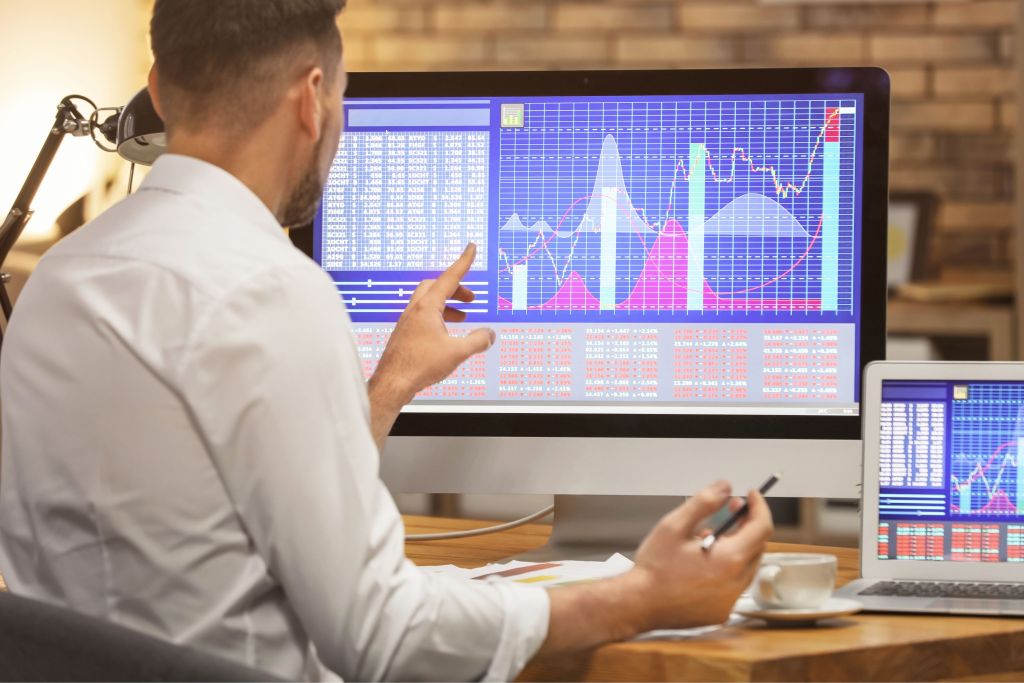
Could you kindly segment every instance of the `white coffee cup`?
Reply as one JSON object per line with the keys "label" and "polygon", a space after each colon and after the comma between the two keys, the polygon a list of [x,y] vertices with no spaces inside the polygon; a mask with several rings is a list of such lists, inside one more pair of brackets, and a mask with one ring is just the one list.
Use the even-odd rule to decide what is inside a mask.
{"label": "white coffee cup", "polygon": [[754,601],[763,609],[811,609],[819,607],[829,599],[834,589],[837,561],[834,555],[810,553],[767,553],[763,557],[761,566],[751,588]]}

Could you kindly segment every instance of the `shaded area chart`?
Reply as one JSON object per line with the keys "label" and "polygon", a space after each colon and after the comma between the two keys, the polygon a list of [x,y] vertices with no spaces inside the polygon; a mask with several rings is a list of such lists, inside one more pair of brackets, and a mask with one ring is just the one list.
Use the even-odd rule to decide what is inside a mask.
{"label": "shaded area chart", "polygon": [[958,517],[997,518],[1024,516],[1024,481],[1019,466],[1024,447],[1024,387],[1014,384],[972,384],[956,387],[960,397],[953,400],[953,436],[951,446],[949,497],[951,514]]}
{"label": "shaded area chart", "polygon": [[[680,223],[670,218],[647,253],[647,259],[628,297],[614,305],[615,310],[626,311],[686,310],[688,301],[688,238]],[[716,293],[706,279],[702,279],[701,295],[704,309],[734,311],[821,311],[821,299],[781,299],[756,297],[732,298]],[[591,293],[579,272],[572,270],[564,281],[556,294],[543,303],[528,307],[534,310],[562,311],[579,310],[601,310],[601,301]],[[737,292],[744,294],[764,288],[786,276],[802,263],[818,238],[821,228],[820,223],[817,232],[810,238],[807,249],[788,270],[761,285]],[[511,310],[514,302],[499,297],[499,309]]]}
{"label": "shaded area chart", "polygon": [[[703,142],[688,143],[688,156],[665,168],[643,162],[643,178],[633,182],[650,184],[660,179],[668,201],[662,206],[635,206],[624,173],[620,144],[611,132],[603,135],[589,193],[573,199],[558,217],[526,219],[518,212],[506,213],[499,231],[499,311],[652,313],[697,311],[779,313],[840,311],[840,254],[852,254],[852,243],[840,247],[840,240],[852,241],[852,226],[840,226],[840,108],[827,108],[802,163],[790,160],[784,169],[757,159],[741,145],[714,152]],[[804,222],[781,203],[794,203]],[[787,181],[782,171],[800,173]],[[842,282],[848,292],[853,282]]]}

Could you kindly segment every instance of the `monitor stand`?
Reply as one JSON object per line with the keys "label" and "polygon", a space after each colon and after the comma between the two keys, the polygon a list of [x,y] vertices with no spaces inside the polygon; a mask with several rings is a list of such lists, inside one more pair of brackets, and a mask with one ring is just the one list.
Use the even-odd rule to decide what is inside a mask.
{"label": "monitor stand", "polygon": [[554,529],[547,544],[538,549],[517,555],[511,559],[527,561],[572,560],[604,560],[616,553],[621,553],[632,559],[638,545],[662,516],[682,502],[685,498],[670,496],[593,495],[554,495]]}

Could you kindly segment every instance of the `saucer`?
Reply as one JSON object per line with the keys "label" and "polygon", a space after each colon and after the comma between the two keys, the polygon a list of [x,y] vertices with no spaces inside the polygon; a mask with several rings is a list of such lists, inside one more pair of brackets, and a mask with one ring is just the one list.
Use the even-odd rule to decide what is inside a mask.
{"label": "saucer", "polygon": [[832,597],[816,608],[791,609],[781,608],[760,608],[752,598],[742,597],[733,608],[734,612],[747,617],[762,619],[770,623],[787,624],[812,623],[819,620],[833,618],[853,614],[861,611],[863,607],[861,603],[855,600],[844,598]]}

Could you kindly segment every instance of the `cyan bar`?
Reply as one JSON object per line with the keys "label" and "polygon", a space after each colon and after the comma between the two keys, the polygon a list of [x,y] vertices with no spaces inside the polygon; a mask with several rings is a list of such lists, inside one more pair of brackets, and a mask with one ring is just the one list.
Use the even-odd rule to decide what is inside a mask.
{"label": "cyan bar", "polygon": [[600,310],[614,310],[616,303],[616,273],[617,239],[618,187],[604,187],[601,192],[601,217],[600,272]]}
{"label": "cyan bar", "polygon": [[962,515],[971,513],[971,484],[966,481],[960,484],[961,487],[959,491],[959,513]]}
{"label": "cyan bar", "polygon": [[826,311],[836,311],[838,306],[839,260],[839,222],[840,200],[840,142],[824,142],[823,211],[821,240],[822,255],[821,310]]}
{"label": "cyan bar", "polygon": [[515,311],[525,311],[528,307],[528,290],[527,286],[528,266],[527,262],[511,266],[512,284],[512,309]]}
{"label": "cyan bar", "polygon": [[703,310],[704,298],[704,238],[705,214],[706,146],[701,143],[691,143],[690,148],[688,192],[688,216],[687,237],[688,241],[687,264],[687,310]]}

